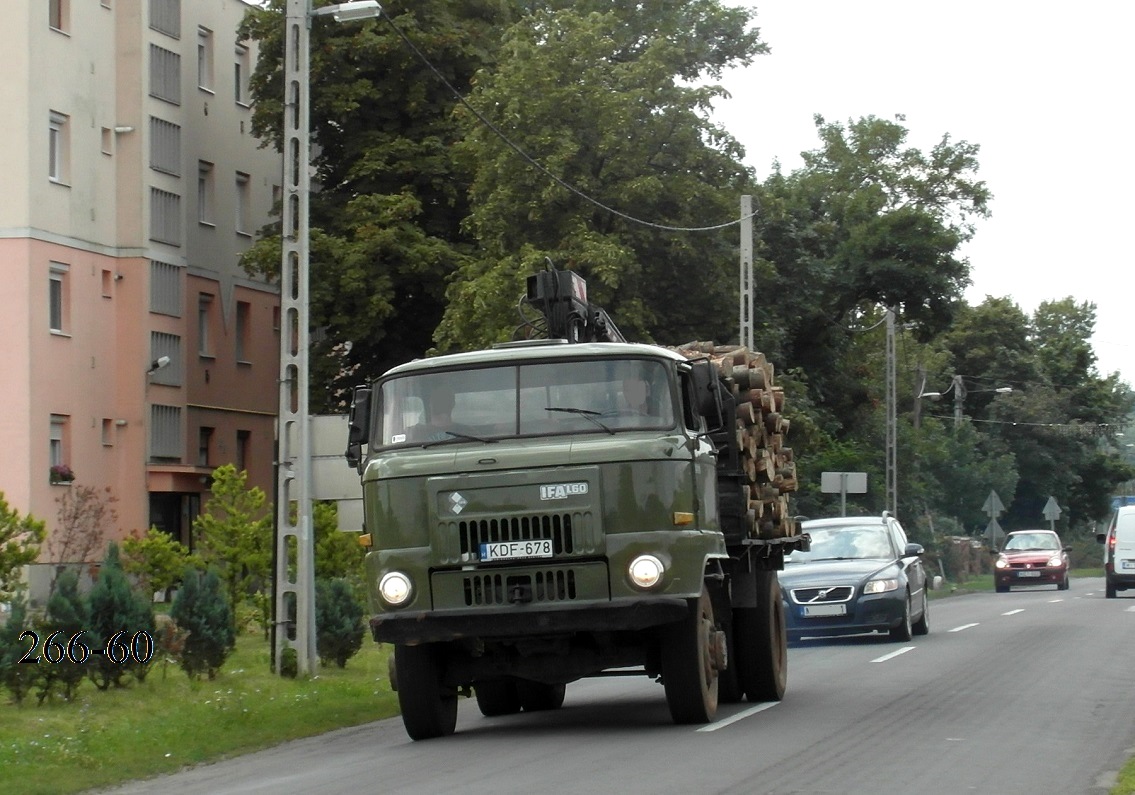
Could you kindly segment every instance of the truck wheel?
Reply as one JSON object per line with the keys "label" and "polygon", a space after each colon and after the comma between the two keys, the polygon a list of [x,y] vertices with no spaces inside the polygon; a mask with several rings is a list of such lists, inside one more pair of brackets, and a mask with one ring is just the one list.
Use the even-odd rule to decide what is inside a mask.
{"label": "truck wheel", "polygon": [[725,643],[724,634],[716,631],[712,605],[708,592],[704,588],[699,598],[691,601],[690,610],[687,616],[664,631],[661,642],[661,671],[667,702],[674,722],[679,724],[708,723],[716,713],[718,702],[718,672],[724,649],[718,650]]}
{"label": "truck wheel", "polygon": [[474,685],[475,698],[483,716],[492,717],[518,713],[521,708],[521,701],[517,682],[509,679],[481,682]]}
{"label": "truck wheel", "polygon": [[517,683],[520,704],[524,711],[528,712],[554,710],[560,708],[564,701],[566,690],[566,684],[548,684],[540,682],[522,680]]}
{"label": "truck wheel", "polygon": [[757,576],[757,608],[736,608],[733,612],[738,662],[738,672],[742,688],[750,702],[780,701],[785,693],[787,681],[787,656],[788,638],[779,582],[775,571],[758,571]]}
{"label": "truck wheel", "polygon": [[441,668],[435,648],[428,644],[416,646],[395,645],[395,661],[398,674],[398,698],[405,729],[412,740],[424,740],[454,734],[457,714],[457,693],[444,689],[441,682]]}

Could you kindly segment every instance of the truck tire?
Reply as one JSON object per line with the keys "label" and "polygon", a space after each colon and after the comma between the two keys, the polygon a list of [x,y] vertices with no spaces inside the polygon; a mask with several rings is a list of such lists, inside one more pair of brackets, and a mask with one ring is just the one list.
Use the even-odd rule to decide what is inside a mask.
{"label": "truck tire", "polygon": [[484,716],[491,717],[518,713],[521,708],[521,700],[517,681],[509,679],[478,682],[474,687],[475,696],[479,709]]}
{"label": "truck tire", "polygon": [[718,643],[724,643],[724,634],[716,631],[712,603],[708,592],[703,588],[700,597],[691,601],[689,613],[685,618],[664,630],[661,640],[661,669],[666,698],[672,718],[677,724],[707,723],[715,716],[718,704]]}
{"label": "truck tire", "polygon": [[718,674],[719,703],[731,704],[741,702],[744,697],[744,691],[740,681],[739,666],[736,644],[736,627],[733,617],[733,609],[727,613],[726,619],[722,621],[726,635],[727,647],[726,668]]}
{"label": "truck tire", "polygon": [[444,688],[441,682],[441,668],[435,648],[428,644],[409,646],[400,644],[395,646],[395,661],[398,678],[398,698],[404,725],[408,735],[414,740],[424,740],[453,734],[456,725],[457,709],[457,694]]}
{"label": "truck tire", "polygon": [[785,693],[787,681],[787,656],[788,638],[779,582],[775,571],[759,571],[754,574],[757,578],[757,606],[753,608],[736,608],[733,612],[736,640],[738,672],[741,685],[749,701],[754,702],[780,701]]}
{"label": "truck tire", "polygon": [[544,711],[557,709],[561,707],[564,701],[566,690],[566,684],[548,684],[540,682],[522,680],[517,683],[517,689],[519,696],[519,703],[525,712]]}

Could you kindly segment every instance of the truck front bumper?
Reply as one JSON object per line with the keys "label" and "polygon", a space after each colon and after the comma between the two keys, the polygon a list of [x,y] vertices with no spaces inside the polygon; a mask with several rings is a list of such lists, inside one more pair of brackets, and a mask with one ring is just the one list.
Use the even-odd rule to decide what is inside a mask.
{"label": "truck front bumper", "polygon": [[370,621],[371,630],[375,641],[410,645],[473,638],[502,638],[557,635],[584,632],[635,631],[678,621],[686,615],[689,608],[687,600],[680,597],[653,597],[576,605],[521,605],[504,608],[388,613],[373,616]]}

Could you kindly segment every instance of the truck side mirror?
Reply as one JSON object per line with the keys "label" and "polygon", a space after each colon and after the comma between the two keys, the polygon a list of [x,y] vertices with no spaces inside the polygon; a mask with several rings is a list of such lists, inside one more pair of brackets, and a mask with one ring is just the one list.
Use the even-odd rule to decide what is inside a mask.
{"label": "truck side mirror", "polygon": [[701,416],[705,417],[708,430],[713,431],[720,430],[725,424],[724,408],[721,392],[721,385],[715,365],[708,358],[691,360],[692,369],[691,373],[695,397],[695,409]]}
{"label": "truck side mirror", "polygon": [[367,443],[370,424],[370,403],[371,389],[369,385],[360,385],[353,388],[351,405],[348,414],[348,443],[345,455],[346,460],[349,466],[358,469],[361,461],[362,453],[362,446]]}

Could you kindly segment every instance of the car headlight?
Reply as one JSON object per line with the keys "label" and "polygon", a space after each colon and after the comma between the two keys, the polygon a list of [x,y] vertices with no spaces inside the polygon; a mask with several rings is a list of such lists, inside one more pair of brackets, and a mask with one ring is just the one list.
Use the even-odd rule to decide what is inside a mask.
{"label": "car headlight", "polygon": [[632,560],[628,567],[628,575],[631,582],[635,587],[646,590],[655,587],[661,581],[665,568],[661,561],[653,555],[641,555]]}
{"label": "car headlight", "polygon": [[874,579],[867,582],[864,587],[864,594],[871,594],[884,593],[898,589],[898,580],[895,578],[884,578],[882,579]]}
{"label": "car headlight", "polygon": [[394,607],[401,606],[409,601],[413,593],[413,586],[408,576],[401,572],[396,571],[385,574],[378,583],[379,596],[388,604]]}
{"label": "car headlight", "polygon": [[1006,558],[1002,556],[1003,557],[998,557],[994,565],[998,569],[1002,569],[1007,568],[1009,564]]}
{"label": "car headlight", "polygon": [[1063,565],[1063,559],[1061,555],[1054,555],[1048,560],[1047,565],[1049,567],[1059,567]]}

